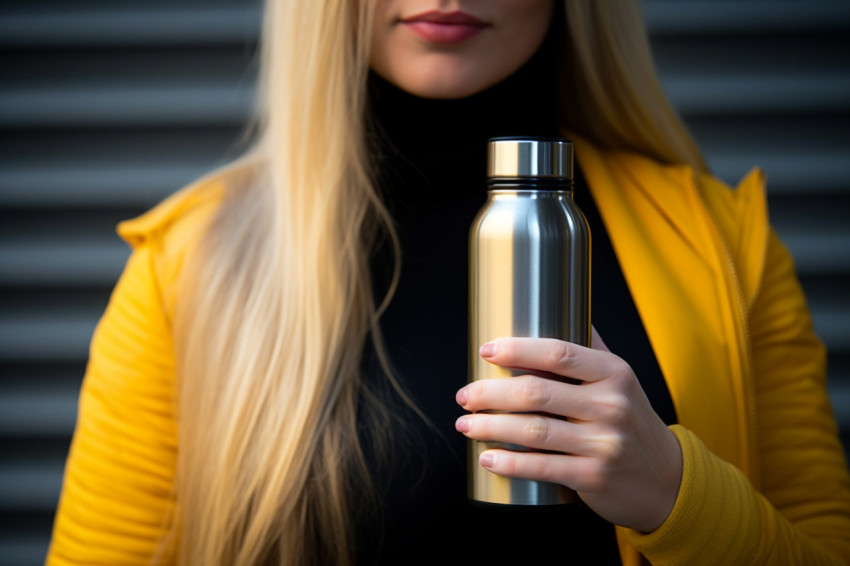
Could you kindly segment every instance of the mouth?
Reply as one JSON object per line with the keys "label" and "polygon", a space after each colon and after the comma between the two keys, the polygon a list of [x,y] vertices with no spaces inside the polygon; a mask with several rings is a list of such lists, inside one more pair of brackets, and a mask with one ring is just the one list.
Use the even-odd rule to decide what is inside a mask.
{"label": "mouth", "polygon": [[476,17],[461,11],[450,12],[431,11],[401,19],[400,22],[425,41],[431,43],[443,44],[460,43],[473,37],[488,28],[490,24]]}

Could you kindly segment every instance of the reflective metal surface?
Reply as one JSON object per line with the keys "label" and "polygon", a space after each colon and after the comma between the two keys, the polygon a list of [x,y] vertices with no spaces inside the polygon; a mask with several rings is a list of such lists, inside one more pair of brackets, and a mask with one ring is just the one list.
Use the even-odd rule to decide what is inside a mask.
{"label": "reflective metal surface", "polygon": [[[503,188],[492,184],[488,200],[474,221],[470,234],[470,380],[499,379],[529,373],[504,369],[484,361],[478,354],[479,347],[486,342],[500,337],[553,337],[584,345],[590,345],[590,299],[589,294],[590,236],[586,221],[573,201],[569,183],[560,187],[536,188],[532,186]],[[482,451],[496,447],[518,450],[526,450],[520,446],[470,441],[469,458],[469,497],[475,501],[496,504],[531,505],[551,505],[577,501],[576,494],[560,485],[501,477],[486,470],[477,463]]]}
{"label": "reflective metal surface", "polygon": [[573,148],[570,140],[555,138],[533,138],[511,137],[509,138],[492,138],[488,145],[488,177],[492,179],[525,178],[550,178],[573,179]]}

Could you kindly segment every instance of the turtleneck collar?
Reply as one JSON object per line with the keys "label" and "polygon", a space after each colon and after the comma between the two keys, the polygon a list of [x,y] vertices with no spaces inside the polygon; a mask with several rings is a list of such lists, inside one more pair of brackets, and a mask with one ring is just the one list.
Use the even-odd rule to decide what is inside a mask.
{"label": "turtleneck collar", "polygon": [[537,53],[519,70],[499,83],[481,92],[462,99],[426,99],[406,92],[373,73],[369,76],[371,122],[370,127],[380,183],[388,197],[409,197],[416,201],[438,201],[474,191],[483,194],[486,187],[486,146],[488,138],[507,135],[541,136],[557,135],[557,75],[558,39],[551,29]]}
{"label": "turtleneck collar", "polygon": [[427,99],[409,93],[393,85],[374,73],[370,73],[370,98],[372,115],[385,136],[401,150],[412,149],[426,153],[439,153],[439,149],[431,144],[436,141],[439,146],[452,145],[480,141],[482,136],[489,137],[513,135],[551,135],[556,119],[556,74],[552,50],[544,43],[535,55],[522,67],[512,75],[488,89],[461,99]]}

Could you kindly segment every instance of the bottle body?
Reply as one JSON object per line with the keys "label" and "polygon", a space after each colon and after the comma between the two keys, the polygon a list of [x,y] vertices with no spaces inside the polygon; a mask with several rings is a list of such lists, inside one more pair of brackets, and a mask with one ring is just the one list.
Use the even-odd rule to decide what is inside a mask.
{"label": "bottle body", "polygon": [[[469,381],[509,378],[529,372],[510,370],[488,363],[478,355],[479,346],[491,340],[504,337],[551,337],[589,346],[590,342],[590,236],[586,220],[572,199],[571,182],[543,184],[515,180],[491,183],[488,200],[475,219],[470,232],[470,308]],[[527,450],[520,446],[470,440],[469,455],[469,495],[472,500],[483,503],[517,505],[554,505],[577,501],[575,493],[560,485],[498,476],[481,467],[477,460],[484,450],[497,447],[513,450]]]}

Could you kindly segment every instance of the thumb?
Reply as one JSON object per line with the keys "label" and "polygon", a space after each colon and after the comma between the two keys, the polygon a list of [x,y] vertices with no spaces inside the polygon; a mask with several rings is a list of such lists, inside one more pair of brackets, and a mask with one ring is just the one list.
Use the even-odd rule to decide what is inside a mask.
{"label": "thumb", "polygon": [[591,327],[592,332],[591,343],[591,348],[593,349],[600,350],[606,352],[610,352],[609,348],[608,348],[595,328],[596,327]]}

